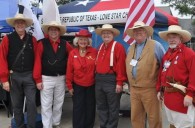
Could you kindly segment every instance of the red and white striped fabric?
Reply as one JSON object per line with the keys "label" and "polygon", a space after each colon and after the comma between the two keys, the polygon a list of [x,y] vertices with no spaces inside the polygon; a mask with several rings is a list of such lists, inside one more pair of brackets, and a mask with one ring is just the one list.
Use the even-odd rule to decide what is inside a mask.
{"label": "red and white striped fabric", "polygon": [[130,5],[129,11],[125,27],[124,34],[124,41],[130,44],[132,44],[134,41],[134,39],[130,38],[125,32],[127,28],[129,28],[133,27],[134,22],[138,21],[142,21],[147,25],[153,26],[155,23],[155,15],[154,0],[131,0]]}

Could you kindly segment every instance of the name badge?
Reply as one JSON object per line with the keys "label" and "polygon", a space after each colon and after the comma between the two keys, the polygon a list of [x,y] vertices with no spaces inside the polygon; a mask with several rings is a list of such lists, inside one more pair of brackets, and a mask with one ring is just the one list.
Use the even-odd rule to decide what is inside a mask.
{"label": "name badge", "polygon": [[163,72],[167,71],[167,70],[171,64],[171,62],[166,60],[164,63],[163,68]]}
{"label": "name badge", "polygon": [[164,69],[165,67],[166,69],[169,68],[169,67],[171,63],[170,61],[165,61],[164,65]]}
{"label": "name badge", "polygon": [[136,66],[138,61],[134,59],[133,58],[130,62],[130,65],[135,66]]}

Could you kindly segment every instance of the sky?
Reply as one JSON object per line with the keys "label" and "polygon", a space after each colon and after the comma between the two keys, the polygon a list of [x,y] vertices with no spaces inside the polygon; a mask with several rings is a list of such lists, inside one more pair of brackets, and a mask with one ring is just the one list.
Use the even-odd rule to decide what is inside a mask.
{"label": "sky", "polygon": [[[188,16],[182,15],[184,16],[180,15],[179,14],[178,10],[176,10],[173,8],[171,8],[171,13],[172,11],[173,16],[183,19],[190,19],[191,17],[189,14]],[[154,0],[155,6],[167,6],[170,4],[161,4],[161,0]]]}

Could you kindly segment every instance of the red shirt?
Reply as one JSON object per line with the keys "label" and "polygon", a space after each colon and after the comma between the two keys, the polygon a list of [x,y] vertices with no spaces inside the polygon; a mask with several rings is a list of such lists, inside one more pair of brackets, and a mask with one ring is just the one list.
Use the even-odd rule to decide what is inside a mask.
{"label": "red shirt", "polygon": [[123,82],[127,80],[126,71],[126,67],[125,63],[126,55],[124,47],[119,43],[116,43],[114,50],[114,52],[113,69],[110,68],[110,56],[112,45],[114,41],[111,41],[111,42],[107,44],[107,47],[104,43],[103,45],[100,51],[99,50],[99,55],[97,56],[96,63],[96,72],[100,74],[115,73],[116,73],[116,77],[117,85],[121,85],[122,87]]}
{"label": "red shirt", "polygon": [[[36,54],[35,56],[35,60],[33,72],[33,77],[36,83],[37,85],[37,83],[41,83],[42,81],[42,59],[43,49],[43,45],[41,41],[38,43]],[[54,51],[57,52],[58,44],[60,43],[60,39],[59,39],[55,42],[49,39]],[[67,42],[66,44],[66,48],[68,55],[72,49],[73,49],[71,45]]]}
{"label": "red shirt", "polygon": [[81,57],[79,52],[78,48],[76,48],[73,50],[71,52],[69,56],[67,65],[66,80],[66,84],[69,90],[72,89],[72,84],[73,82],[79,85],[86,87],[93,85],[95,81],[95,61],[97,53],[96,49],[95,49],[91,47],[87,47],[86,55],[83,57]]}
{"label": "red shirt", "polygon": [[[187,87],[187,95],[191,96],[192,97],[195,93],[195,77],[194,79],[195,73],[195,53],[191,49],[187,47],[183,44],[181,44],[175,49],[168,49],[168,50],[164,56],[163,59],[159,74],[157,86],[157,91],[161,90],[160,89],[160,86],[165,86],[169,87],[172,86],[167,83],[168,82],[172,82],[167,78],[171,78],[172,81],[174,77],[174,82],[178,82],[183,85]],[[179,92],[171,93],[167,93],[165,90],[164,95],[164,102],[167,107],[172,110],[179,112],[186,113],[187,111],[187,107],[184,107],[183,100],[184,100],[184,96]],[[171,62],[170,66],[166,69],[163,70],[163,66],[166,61],[167,61]]]}
{"label": "red shirt", "polygon": [[[9,41],[8,36],[5,36],[2,40],[2,41],[0,45],[0,81],[3,82],[3,83],[8,81],[9,73],[7,58],[9,49]],[[32,37],[33,43],[34,55],[37,47],[37,42],[35,37]]]}

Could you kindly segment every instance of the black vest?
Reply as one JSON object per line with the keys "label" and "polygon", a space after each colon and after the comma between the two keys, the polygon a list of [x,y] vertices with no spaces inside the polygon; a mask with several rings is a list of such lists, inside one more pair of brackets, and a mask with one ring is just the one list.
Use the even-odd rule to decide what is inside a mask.
{"label": "black vest", "polygon": [[[14,32],[9,35],[8,36],[9,42],[8,59],[8,66],[9,70],[12,69],[13,71],[20,72],[32,71],[33,70],[34,60],[34,49],[33,45],[32,36],[26,33],[24,38],[21,40],[19,36],[16,32]],[[22,48],[24,43],[27,39],[28,37],[28,41],[26,42],[26,46],[22,53],[15,64],[13,66],[14,60],[15,62],[16,57]]]}
{"label": "black vest", "polygon": [[51,44],[49,40],[50,39],[43,39],[42,41],[43,45],[43,49],[42,62],[42,74],[48,76],[54,76],[61,75],[65,75],[66,71],[67,58],[66,49],[66,41],[60,40],[60,43],[58,44],[58,48],[56,53],[55,53]]}

